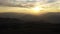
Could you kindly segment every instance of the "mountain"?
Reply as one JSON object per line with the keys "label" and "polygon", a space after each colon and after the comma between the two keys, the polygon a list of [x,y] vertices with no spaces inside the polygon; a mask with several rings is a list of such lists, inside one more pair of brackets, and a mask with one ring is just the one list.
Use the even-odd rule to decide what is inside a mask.
{"label": "mountain", "polygon": [[38,33],[40,34],[43,33],[41,34],[47,33],[45,34],[49,33],[47,34],[51,33],[50,34],[54,33],[55,34],[60,33],[60,13],[55,13],[57,12],[53,13],[49,12],[51,13],[48,13],[37,16],[24,14],[12,13],[0,13],[0,30],[2,34],[4,33],[9,34],[34,34]]}

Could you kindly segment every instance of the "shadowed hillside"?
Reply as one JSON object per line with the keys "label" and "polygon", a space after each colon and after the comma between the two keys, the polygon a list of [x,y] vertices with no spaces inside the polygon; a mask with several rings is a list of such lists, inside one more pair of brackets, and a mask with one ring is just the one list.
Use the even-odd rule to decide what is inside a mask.
{"label": "shadowed hillside", "polygon": [[50,13],[43,14],[42,19],[47,22],[59,24],[58,23],[60,24],[60,12],[48,12]]}
{"label": "shadowed hillside", "polygon": [[60,16],[59,18],[60,14],[59,16],[60,13],[50,13],[44,14],[40,16],[36,16],[24,14],[12,13],[0,13],[0,30],[2,34],[46,34],[44,33],[49,34],[56,34],[60,33],[60,18],[59,20]]}
{"label": "shadowed hillside", "polygon": [[28,14],[20,13],[18,13],[9,12],[5,13],[0,13],[0,17],[5,18],[13,18],[20,19],[26,21],[38,21],[39,17],[38,19],[38,16]]}

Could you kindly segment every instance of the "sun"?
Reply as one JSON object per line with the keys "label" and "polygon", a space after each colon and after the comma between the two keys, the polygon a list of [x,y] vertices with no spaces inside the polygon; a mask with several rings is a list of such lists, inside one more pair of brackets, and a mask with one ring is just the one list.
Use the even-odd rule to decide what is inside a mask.
{"label": "sun", "polygon": [[39,6],[36,6],[32,8],[33,11],[37,13],[39,13],[42,9],[43,11],[43,8]]}
{"label": "sun", "polygon": [[34,7],[33,10],[38,11],[41,9],[38,7]]}

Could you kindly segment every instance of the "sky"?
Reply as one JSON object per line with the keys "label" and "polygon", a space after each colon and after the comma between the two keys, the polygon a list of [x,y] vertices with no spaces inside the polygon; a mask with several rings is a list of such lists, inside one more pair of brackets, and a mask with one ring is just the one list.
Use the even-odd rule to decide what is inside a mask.
{"label": "sky", "polygon": [[[25,2],[28,3],[29,3],[29,1],[32,1],[32,2],[37,1],[41,3],[52,3],[58,1],[60,1],[60,0],[31,0],[27,1],[29,0],[0,0],[0,5],[10,5],[10,4],[14,5],[18,5]],[[23,1],[23,2],[22,3],[22,1]]]}

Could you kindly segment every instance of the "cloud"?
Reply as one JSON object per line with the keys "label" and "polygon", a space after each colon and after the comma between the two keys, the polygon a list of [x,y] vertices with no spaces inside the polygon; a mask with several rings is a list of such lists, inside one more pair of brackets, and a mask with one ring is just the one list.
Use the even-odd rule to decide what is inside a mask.
{"label": "cloud", "polygon": [[47,2],[49,3],[57,1],[55,0],[48,0]]}
{"label": "cloud", "polygon": [[[0,0],[0,5],[4,5],[4,6],[17,6],[18,7],[18,6],[21,6],[23,5],[26,4],[27,7],[27,3],[31,3],[31,4],[34,4],[34,2],[32,3],[32,2],[26,2],[26,0],[24,0],[25,2],[21,2],[21,0],[18,0],[18,1],[13,1],[13,0]],[[53,3],[53,2],[55,3],[55,2],[58,2],[59,1],[60,2],[60,0],[41,0],[40,2],[42,1],[42,3]],[[23,0],[22,1],[23,1]]]}

